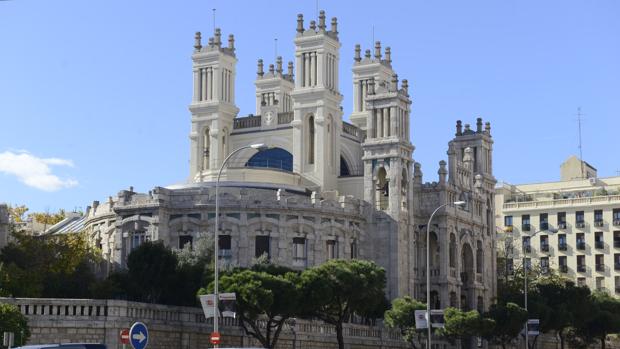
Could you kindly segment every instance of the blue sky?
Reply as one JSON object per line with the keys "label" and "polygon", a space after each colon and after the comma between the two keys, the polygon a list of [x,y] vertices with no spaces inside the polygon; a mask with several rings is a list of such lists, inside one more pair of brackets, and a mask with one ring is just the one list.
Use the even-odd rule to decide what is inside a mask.
{"label": "blue sky", "polygon": [[[212,8],[217,8],[216,24],[226,34],[235,33],[238,60],[235,98],[243,116],[254,111],[254,81],[257,58],[274,61],[274,38],[278,38],[278,52],[287,61],[293,58],[296,13],[305,13],[306,25],[316,14],[316,1],[226,1],[14,0],[0,3],[0,202],[29,205],[33,211],[82,208],[130,186],[141,191],[186,180],[188,175],[190,114],[187,108],[192,92],[191,54],[195,30],[207,37],[213,32]],[[583,108],[583,158],[598,168],[600,177],[617,175],[620,165],[618,136],[620,115],[620,3],[615,0],[579,1],[369,1],[319,1],[319,7],[326,10],[328,18],[338,16],[341,43],[340,84],[346,120],[351,110],[351,71],[354,44],[361,43],[364,49],[371,45],[373,25],[375,39],[392,48],[393,64],[401,79],[408,79],[413,100],[411,129],[415,160],[421,162],[426,181],[436,180],[437,162],[446,158],[447,142],[452,138],[456,119],[474,124],[476,116],[492,122],[495,174],[498,179],[514,183],[558,180],[560,163],[571,154],[578,154],[577,107]]]}

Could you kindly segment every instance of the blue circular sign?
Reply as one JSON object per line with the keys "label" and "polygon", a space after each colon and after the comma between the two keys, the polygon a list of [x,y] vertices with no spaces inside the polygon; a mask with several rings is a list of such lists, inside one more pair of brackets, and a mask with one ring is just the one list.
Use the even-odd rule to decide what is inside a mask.
{"label": "blue circular sign", "polygon": [[129,333],[131,346],[135,349],[143,349],[147,346],[148,342],[148,330],[145,324],[141,322],[135,322],[131,327]]}

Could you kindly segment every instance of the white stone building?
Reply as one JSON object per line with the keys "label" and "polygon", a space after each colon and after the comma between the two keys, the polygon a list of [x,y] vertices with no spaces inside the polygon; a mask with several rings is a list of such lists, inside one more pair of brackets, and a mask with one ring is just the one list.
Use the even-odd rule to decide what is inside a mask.
{"label": "white stone building", "polygon": [[527,257],[526,264],[541,265],[543,270],[553,268],[563,275],[575,280],[576,284],[589,286],[592,290],[603,289],[616,296],[620,296],[620,177],[597,178],[596,168],[572,155],[561,166],[561,181],[514,185],[503,183],[496,188],[496,198],[497,226],[502,227],[513,258],[509,260],[507,274],[515,266],[521,266],[524,249]]}
{"label": "white stone building", "polygon": [[322,263],[330,258],[361,258],[374,260],[387,270],[389,297],[409,295],[425,298],[425,232],[428,216],[440,204],[464,199],[469,203],[465,209],[448,206],[433,219],[431,239],[433,306],[486,307],[495,294],[495,278],[492,146],[490,124],[478,119],[475,130],[458,122],[456,136],[448,145],[448,164],[441,160],[436,183],[423,183],[420,165],[414,162],[410,131],[411,101],[406,80],[399,81],[392,67],[390,47],[382,50],[380,42],[362,56],[360,45],[355,46],[353,65],[353,112],[350,116],[351,124],[343,121],[339,75],[340,47],[336,17],[328,27],[322,10],[317,22],[313,21],[306,28],[302,14],[298,16],[295,43],[295,62],[288,62],[286,72],[280,57],[266,69],[262,60],[258,60],[255,115],[239,117],[235,99],[236,58],[233,34],[223,45],[220,29],[203,45],[200,33],[196,34],[192,57],[194,94],[189,109],[191,113],[190,150],[190,180],[184,184],[155,188],[145,195],[127,189],[101,203],[95,201],[87,212],[85,227],[113,268],[123,267],[131,250],[146,240],[161,240],[174,248],[192,244],[200,232],[214,232],[214,181],[225,157],[238,148],[257,143],[266,143],[271,149],[259,152],[248,148],[231,158],[223,172],[220,191],[221,217],[220,257],[224,263],[247,266],[253,258],[266,253],[273,262],[301,269]]}

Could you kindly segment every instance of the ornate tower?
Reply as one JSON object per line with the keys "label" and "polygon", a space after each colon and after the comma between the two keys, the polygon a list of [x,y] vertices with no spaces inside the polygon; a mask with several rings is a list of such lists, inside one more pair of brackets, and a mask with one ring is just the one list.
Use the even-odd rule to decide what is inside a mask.
{"label": "ornate tower", "polygon": [[366,104],[368,94],[372,85],[376,82],[378,83],[382,82],[389,81],[395,73],[392,68],[391,63],[391,51],[390,47],[385,47],[385,57],[382,59],[381,50],[381,44],[378,40],[375,44],[374,57],[371,57],[371,49],[366,50],[363,59],[361,56],[361,48],[359,44],[355,45],[355,50],[353,72],[353,111],[350,117],[351,123],[364,130],[367,130],[367,122],[369,115],[369,111]]}
{"label": "ornate tower", "polygon": [[[362,145],[364,168],[364,199],[372,204],[377,212],[374,217],[377,235],[375,244],[388,244],[388,250],[392,252],[387,256],[374,256],[388,271],[388,280],[391,297],[413,294],[413,279],[410,274],[413,269],[411,254],[413,250],[413,227],[412,186],[410,182],[413,170],[412,155],[414,148],[409,139],[409,126],[410,104],[407,81],[405,79],[399,89],[397,76],[388,68],[393,74],[386,79],[387,70],[381,58],[380,44],[376,43],[375,62],[366,57],[366,62],[372,66],[372,74],[358,80],[363,86],[358,96],[362,96],[364,103],[363,111],[356,115],[366,115],[366,120],[357,122],[366,126],[367,137]],[[354,69],[359,76],[361,66],[357,65]]]}
{"label": "ornate tower", "polygon": [[189,108],[192,115],[192,126],[190,136],[190,178],[194,181],[202,181],[206,175],[217,170],[221,164],[228,151],[228,137],[233,127],[233,120],[239,111],[235,104],[234,84],[237,59],[235,58],[234,36],[229,34],[227,47],[222,47],[221,32],[217,27],[213,37],[209,38],[208,46],[202,46],[200,32],[196,32],[194,51],[192,56],[194,88],[193,98]]}
{"label": "ornate tower", "polygon": [[275,127],[279,123],[289,122],[293,112],[293,101],[291,94],[294,87],[293,70],[293,61],[289,62],[287,72],[283,72],[282,61],[282,57],[278,56],[276,60],[276,64],[270,64],[267,72],[264,71],[263,60],[259,58],[257,68],[257,77],[255,82],[256,90],[256,114],[262,116],[261,121],[263,128]]}
{"label": "ornate tower", "polygon": [[298,15],[297,26],[297,34],[295,40],[296,52],[296,74],[295,87],[292,93],[294,103],[293,138],[293,170],[304,175],[318,185],[323,190],[332,190],[336,188],[336,180],[339,173],[340,161],[339,139],[342,128],[342,113],[340,106],[342,99],[338,86],[338,68],[340,43],[338,39],[337,18],[332,18],[330,31],[326,28],[324,11],[320,11],[318,26],[315,21],[311,21],[309,28],[305,29],[303,22],[303,15]]}

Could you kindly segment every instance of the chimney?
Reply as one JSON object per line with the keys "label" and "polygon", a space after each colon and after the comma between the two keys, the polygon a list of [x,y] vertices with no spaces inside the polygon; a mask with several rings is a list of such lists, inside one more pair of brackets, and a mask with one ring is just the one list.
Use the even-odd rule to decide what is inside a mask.
{"label": "chimney", "polygon": [[280,56],[278,56],[276,60],[276,71],[278,74],[282,74],[283,70],[282,63],[282,57]]}
{"label": "chimney", "polygon": [[336,16],[331,19],[331,32],[336,35],[338,34],[337,25],[338,25]]}
{"label": "chimney", "polygon": [[218,48],[221,47],[221,30],[220,28],[216,28],[214,37],[215,35],[214,43]]}
{"label": "chimney", "polygon": [[297,27],[296,29],[297,33],[301,33],[300,34],[304,32],[303,21],[303,14],[298,14],[297,17]]}
{"label": "chimney", "polygon": [[482,118],[477,118],[476,127],[476,131],[477,133],[481,133],[482,131]]}
{"label": "chimney", "polygon": [[195,51],[200,51],[202,47],[201,42],[201,31],[200,33],[199,31],[195,33],[195,42],[194,47]]}
{"label": "chimney", "polygon": [[231,34],[228,37],[228,49],[234,52],[235,48],[234,45],[234,36],[235,35]]}
{"label": "chimney", "polygon": [[391,65],[391,49],[390,47],[386,47],[385,50],[385,59],[386,63]]}
{"label": "chimney", "polygon": [[319,24],[318,26],[320,31],[323,32],[325,31],[326,26],[325,19],[326,19],[324,10],[321,10],[319,14]]}
{"label": "chimney", "polygon": [[374,58],[380,60],[381,58],[381,45],[380,41],[376,41],[375,44],[375,49]]}
{"label": "chimney", "polygon": [[356,44],[355,47],[354,61],[356,62],[360,62],[361,60],[361,46],[358,44]]}
{"label": "chimney", "polygon": [[259,78],[263,77],[264,73],[263,68],[263,61],[262,59],[258,59],[257,68],[257,72],[258,78]]}
{"label": "chimney", "polygon": [[288,62],[288,67],[287,67],[288,69],[287,74],[289,77],[293,77],[293,73],[294,71],[293,66],[293,62],[291,61]]}

